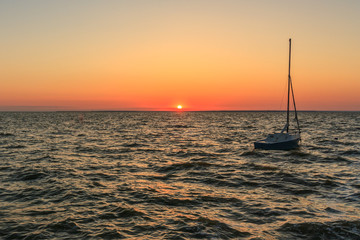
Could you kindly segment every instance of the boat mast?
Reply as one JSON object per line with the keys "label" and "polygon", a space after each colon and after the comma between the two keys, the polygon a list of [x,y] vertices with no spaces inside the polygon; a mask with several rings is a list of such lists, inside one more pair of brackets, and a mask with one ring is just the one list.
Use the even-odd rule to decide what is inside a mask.
{"label": "boat mast", "polygon": [[287,134],[289,130],[289,110],[290,94],[290,87],[291,81],[290,83],[291,79],[290,74],[291,56],[291,37],[289,40],[289,59],[288,76],[288,91],[287,108],[287,119],[286,130]]}

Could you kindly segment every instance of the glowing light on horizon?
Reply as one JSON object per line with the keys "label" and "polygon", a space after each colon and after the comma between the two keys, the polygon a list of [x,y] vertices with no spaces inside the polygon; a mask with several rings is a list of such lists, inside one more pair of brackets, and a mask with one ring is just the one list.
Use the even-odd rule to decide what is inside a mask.
{"label": "glowing light on horizon", "polygon": [[[115,110],[174,111],[178,112],[224,110],[280,110],[284,87],[287,79],[288,51],[288,38],[292,37],[292,59],[291,70],[298,110],[351,111],[360,111],[360,75],[358,58],[360,50],[360,32],[352,29],[360,29],[360,21],[356,21],[360,10],[360,1],[212,1],[201,0],[197,1],[76,1],[24,1],[23,5],[14,1],[0,2],[0,22],[2,32],[0,61],[1,65],[0,111],[48,111]],[[289,33],[288,9],[297,9],[290,14],[293,22]],[[263,37],[265,28],[267,35],[266,42]],[[322,9],[320,16],[318,9]]]}

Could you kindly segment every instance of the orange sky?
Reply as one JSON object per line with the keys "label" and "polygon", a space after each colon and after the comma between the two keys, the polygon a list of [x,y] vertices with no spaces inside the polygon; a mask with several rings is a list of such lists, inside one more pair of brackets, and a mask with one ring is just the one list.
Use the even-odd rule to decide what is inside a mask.
{"label": "orange sky", "polygon": [[172,110],[180,103],[187,110],[280,110],[285,108],[285,86],[287,79],[288,49],[288,37],[293,39],[292,75],[297,105],[300,110],[360,110],[360,23],[358,15],[360,8],[359,1],[255,1],[208,1],[202,0],[190,2],[176,1],[90,1],[71,1],[9,1],[0,3],[0,22],[2,33],[0,40],[0,110]]}

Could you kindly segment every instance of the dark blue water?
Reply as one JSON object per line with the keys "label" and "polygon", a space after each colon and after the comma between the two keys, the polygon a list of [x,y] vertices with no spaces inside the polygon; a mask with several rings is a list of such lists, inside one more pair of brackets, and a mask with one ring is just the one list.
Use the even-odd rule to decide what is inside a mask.
{"label": "dark blue water", "polygon": [[253,149],[253,142],[276,130],[281,130],[286,116],[279,112],[160,112],[11,113],[1,112],[0,120],[0,239],[218,239],[360,239],[360,113],[303,112],[299,113],[302,130],[301,148],[293,151],[266,151]]}

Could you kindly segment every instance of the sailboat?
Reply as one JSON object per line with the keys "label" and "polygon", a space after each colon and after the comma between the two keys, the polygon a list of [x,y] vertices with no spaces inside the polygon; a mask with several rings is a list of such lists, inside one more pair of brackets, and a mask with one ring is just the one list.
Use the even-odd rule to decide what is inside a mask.
{"label": "sailboat", "polygon": [[[287,104],[287,116],[286,123],[284,127],[280,133],[269,134],[266,139],[254,142],[255,149],[276,150],[288,150],[295,149],[299,147],[299,143],[301,139],[300,134],[300,130],[299,121],[297,115],[296,107],[293,88],[292,81],[290,73],[291,59],[291,37],[289,40],[289,58],[288,77],[288,81]],[[294,110],[295,118],[297,125],[297,130],[294,134],[289,132],[290,121],[290,96],[292,99]]]}

